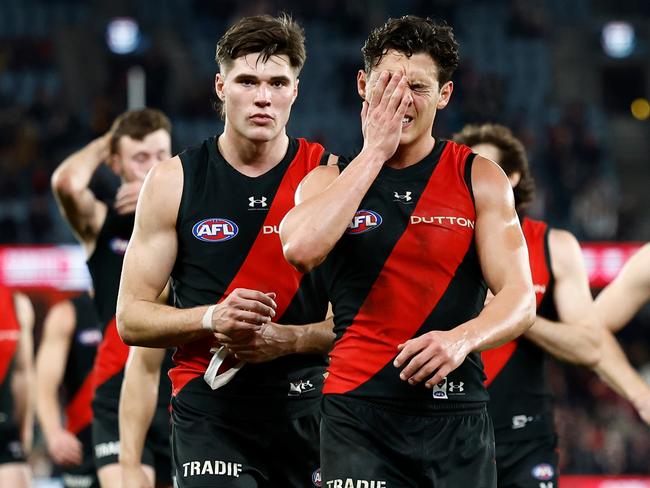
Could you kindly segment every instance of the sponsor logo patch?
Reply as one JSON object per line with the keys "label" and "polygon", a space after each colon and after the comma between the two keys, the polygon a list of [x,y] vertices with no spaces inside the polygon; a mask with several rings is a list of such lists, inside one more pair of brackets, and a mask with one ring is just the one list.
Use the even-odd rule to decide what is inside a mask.
{"label": "sponsor logo patch", "polygon": [[546,463],[542,463],[537,465],[533,467],[531,473],[534,478],[538,480],[543,481],[551,480],[554,475],[554,469],[550,464]]}
{"label": "sponsor logo patch", "polygon": [[432,390],[432,394],[433,398],[438,399],[448,399],[447,390],[447,378],[445,378],[433,386]]}
{"label": "sponsor logo patch", "polygon": [[362,210],[357,211],[354,216],[346,231],[347,234],[359,234],[373,230],[380,226],[383,220],[380,214],[371,210]]}
{"label": "sponsor logo patch", "polygon": [[220,218],[210,218],[201,221],[195,224],[192,229],[192,234],[199,240],[207,242],[221,242],[229,240],[233,238],[237,235],[239,230],[237,225],[231,220]]}
{"label": "sponsor logo patch", "polygon": [[322,485],[320,468],[317,468],[312,474],[312,481],[313,485],[317,487],[321,487]]}

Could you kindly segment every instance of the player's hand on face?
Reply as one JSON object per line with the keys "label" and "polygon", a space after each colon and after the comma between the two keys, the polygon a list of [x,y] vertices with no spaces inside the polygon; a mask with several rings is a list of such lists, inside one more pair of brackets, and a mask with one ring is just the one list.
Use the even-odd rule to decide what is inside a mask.
{"label": "player's hand on face", "polygon": [[400,373],[400,378],[413,386],[426,380],[425,387],[430,388],[441,381],[461,364],[470,351],[466,342],[455,336],[458,334],[453,330],[448,331],[432,331],[398,345],[399,354],[394,361],[394,367],[403,369]]}
{"label": "player's hand on face", "polygon": [[83,448],[81,443],[73,434],[68,431],[61,429],[52,435],[48,442],[48,451],[52,459],[57,465],[64,466],[72,466],[81,464],[83,455]]}
{"label": "player's hand on face", "polygon": [[242,336],[258,330],[265,324],[271,321],[274,316],[277,305],[274,300],[275,292],[264,293],[259,291],[241,288],[237,288],[222,302],[215,307],[212,316],[212,330],[215,334],[215,338],[224,345],[230,342],[241,340]]}
{"label": "player's hand on face", "polygon": [[296,337],[291,326],[282,325],[271,322],[261,325],[261,328],[248,336],[248,340],[238,342],[233,341],[226,345],[228,351],[238,359],[251,363],[257,363],[269,361],[285,355],[290,354],[294,351]]}
{"label": "player's hand on face", "polygon": [[152,481],[146,474],[141,464],[133,465],[128,465],[126,466],[121,464],[122,474],[122,488],[154,488]]}
{"label": "player's hand on face", "polygon": [[361,115],[362,121],[362,131],[364,138],[364,148],[373,148],[381,151],[386,161],[393,156],[399,144],[402,131],[402,121],[408,108],[412,101],[406,77],[400,72],[391,74],[383,70],[370,90],[370,94],[363,103]]}
{"label": "player's hand on face", "polygon": [[138,179],[127,183],[123,183],[119,188],[117,192],[114,204],[114,208],[118,214],[123,215],[135,212],[139,195],[143,185],[143,180]]}

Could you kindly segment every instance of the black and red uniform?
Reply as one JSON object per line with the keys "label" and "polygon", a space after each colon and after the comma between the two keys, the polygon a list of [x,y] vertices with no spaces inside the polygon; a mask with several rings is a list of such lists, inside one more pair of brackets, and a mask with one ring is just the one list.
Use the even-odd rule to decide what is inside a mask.
{"label": "black and red uniform", "polygon": [[[97,239],[95,250],[87,262],[95,291],[94,300],[102,327],[103,339],[98,349],[93,370],[95,389],[92,405],[94,414],[92,432],[96,469],[118,462],[119,448],[119,431],[118,414],[120,391],[129,351],[129,347],[122,342],[117,330],[115,315],[121,273],[125,251],[132,233],[134,224],[134,214],[118,215],[110,205],[105,220]],[[171,368],[171,353],[168,353],[162,367],[157,409],[146,439],[142,462],[155,468],[157,481],[171,483],[171,467],[169,437],[169,399],[171,395],[171,385],[165,373]]]}
{"label": "black and red uniform", "polygon": [[399,378],[400,371],[393,366],[399,344],[430,331],[451,329],[477,316],[483,308],[486,289],[474,242],[476,215],[471,184],[471,169],[474,156],[468,147],[445,141],[437,141],[431,153],[420,162],[402,169],[384,166],[364,197],[350,225],[328,257],[322,268],[334,312],[336,340],[330,355],[329,377],[325,380],[321,430],[322,486],[426,487],[493,486],[495,477],[492,428],[485,407],[488,396],[483,385],[484,374],[480,355],[472,352],[459,367],[431,390],[422,385],[412,386]]}
{"label": "black and red uniform", "polygon": [[16,423],[15,412],[15,407],[12,388],[12,375],[15,365],[16,357],[19,352],[21,329],[16,313],[12,291],[0,284],[0,464],[9,463],[21,463],[26,461],[21,438],[20,426]]}
{"label": "black and red uniform", "polygon": [[66,429],[77,437],[83,446],[83,457],[81,465],[63,468],[62,475],[64,486],[72,488],[81,486],[86,487],[99,487],[94,463],[92,437],[92,401],[94,386],[92,371],[97,348],[102,338],[99,319],[91,297],[86,293],[74,297],[71,301],[75,315],[75,324],[71,339],[63,380],[66,424]]}
{"label": "black and red uniform", "polygon": [[[246,364],[231,381],[213,391],[203,377],[212,355],[209,351],[214,344],[209,338],[178,346],[174,356],[175,366],[170,373],[173,385],[172,414],[172,449],[178,487],[308,487],[319,465],[318,408],[326,359],[323,355],[290,355],[262,364]],[[218,151],[216,137],[211,137],[200,146],[180,153],[184,177],[182,197],[177,219],[178,255],[171,276],[175,304],[179,309],[218,303],[237,287],[276,293],[276,323],[299,325],[324,321],[328,301],[314,274],[301,275],[284,260],[278,228],[283,217],[294,205],[294,192],[304,176],[328,157],[321,145],[290,137],[287,152],[281,162],[258,178],[243,175],[231,166]]]}
{"label": "black and red uniform", "polygon": [[[553,421],[553,401],[547,378],[547,355],[545,351],[525,338],[521,337],[495,349],[482,352],[487,376],[486,384],[490,395],[489,412],[494,424],[497,456],[498,484],[500,488],[538,488],[542,484],[549,487],[557,486],[558,472],[557,438]],[[522,230],[527,244],[538,315],[550,320],[558,320],[554,300],[554,280],[551,265],[548,241],[549,228],[546,223],[525,218],[522,222]]]}

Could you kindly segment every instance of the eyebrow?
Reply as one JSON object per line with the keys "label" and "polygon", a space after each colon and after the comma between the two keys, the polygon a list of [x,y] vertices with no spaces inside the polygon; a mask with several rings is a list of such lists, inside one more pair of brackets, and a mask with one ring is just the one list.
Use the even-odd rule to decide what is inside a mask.
{"label": "eyebrow", "polygon": [[[234,81],[250,80],[254,80],[259,81],[260,77],[255,74],[250,74],[242,73],[234,77]],[[288,83],[291,81],[290,78],[284,75],[274,76],[269,79],[271,83],[280,81],[281,82]]]}

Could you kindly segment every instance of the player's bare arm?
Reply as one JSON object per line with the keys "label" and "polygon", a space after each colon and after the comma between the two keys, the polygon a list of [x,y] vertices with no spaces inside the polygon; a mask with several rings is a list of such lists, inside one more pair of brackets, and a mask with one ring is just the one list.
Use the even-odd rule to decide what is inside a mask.
{"label": "player's bare arm", "polygon": [[552,229],[549,234],[549,245],[552,271],[555,278],[554,300],[560,321],[553,321],[537,316],[534,325],[524,334],[527,338],[560,360],[593,368],[600,360],[600,343],[601,335],[599,331],[587,274],[579,245],[574,236],[566,231]]}
{"label": "player's bare arm", "polygon": [[25,452],[29,452],[31,448],[33,435],[34,399],[33,352],[33,337],[34,315],[33,307],[29,299],[21,293],[14,293],[14,300],[17,318],[21,328],[19,348],[16,357],[15,369],[12,378],[12,390],[15,406],[16,422],[20,429],[21,438]]}
{"label": "player's bare arm", "polygon": [[82,444],[75,435],[65,429],[61,422],[62,417],[59,401],[59,389],[64,377],[65,368],[75,326],[75,310],[71,302],[66,300],[55,305],[48,314],[44,323],[40,346],[36,358],[36,389],[37,397],[36,408],[39,424],[46,440],[48,452],[56,464],[64,466],[81,465],[83,454]]}
{"label": "player's bare arm", "polygon": [[141,463],[143,449],[147,432],[154,416],[158,399],[158,392],[161,368],[165,356],[166,350],[162,349],[131,347],[122,385],[119,408],[120,450],[119,459],[122,470],[122,488],[140,488],[154,485],[154,473],[151,467],[144,467]]}
{"label": "player's bare arm", "polygon": [[69,223],[78,240],[84,244],[87,255],[92,254],[97,236],[106,216],[107,210],[106,204],[98,200],[89,188],[90,181],[95,171],[109,156],[109,145],[111,134],[107,133],[93,141],[64,160],[55,171],[52,176],[51,185],[61,213]]}
{"label": "player's bare arm", "polygon": [[369,100],[363,102],[362,117],[364,144],[362,151],[339,175],[337,167],[323,167],[315,169],[306,178],[300,190],[300,202],[284,218],[280,227],[280,234],[286,259],[300,271],[307,272],[320,264],[338,241],[351,221],[361,201],[385,163],[396,151],[400,139],[402,119],[411,101],[407,88],[407,79],[400,73],[391,74],[382,72],[372,90]]}
{"label": "player's bare arm", "polygon": [[526,245],[515,210],[513,194],[508,181],[502,170],[490,160],[477,156],[472,166],[472,181],[476,206],[475,240],[482,271],[488,285],[495,296],[477,317],[448,331],[432,331],[398,346],[400,352],[394,362],[395,367],[403,368],[399,377],[413,385],[426,380],[426,386],[431,388],[459,366],[470,352],[492,348],[511,340],[525,332],[532,324],[535,314],[535,303]]}
{"label": "player's bare arm", "polygon": [[324,321],[300,326],[279,324],[271,322],[262,326],[260,330],[251,335],[249,340],[242,342],[231,342],[228,337],[222,342],[228,350],[232,354],[238,359],[253,363],[266,362],[282,356],[293,354],[325,354],[331,349],[335,336],[333,330],[334,323],[332,317]]}
{"label": "player's bare arm", "polygon": [[155,302],[169,279],[177,254],[176,220],[182,193],[183,173],[180,159],[176,157],[156,165],[146,178],[138,204],[133,233],[125,256],[117,305],[117,324],[120,335],[126,344],[153,347],[168,347],[186,343],[204,337],[210,336],[216,332],[230,336],[243,331],[250,332],[257,330],[274,316],[275,303],[271,295],[256,290],[236,289],[219,305],[180,309]]}
{"label": "player's bare arm", "polygon": [[595,303],[597,315],[604,326],[611,331],[616,332],[625,326],[639,310],[642,306],[650,300],[650,244],[646,244],[629,259],[613,282],[608,285],[597,297]]}

